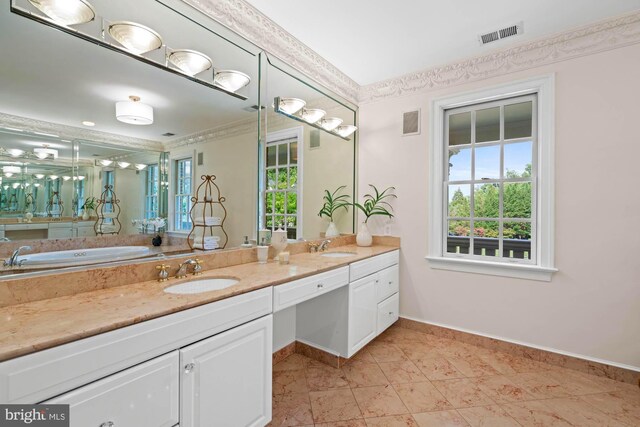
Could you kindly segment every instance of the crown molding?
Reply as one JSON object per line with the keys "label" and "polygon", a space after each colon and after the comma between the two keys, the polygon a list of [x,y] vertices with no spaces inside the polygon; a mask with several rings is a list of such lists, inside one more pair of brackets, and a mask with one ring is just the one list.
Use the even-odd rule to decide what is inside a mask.
{"label": "crown molding", "polygon": [[64,125],[18,116],[2,113],[0,113],[0,126],[4,127],[17,128],[29,132],[34,132],[51,133],[59,135],[60,139],[73,140],[81,140],[106,143],[112,145],[128,148],[141,149],[146,149],[156,151],[163,151],[163,146],[161,142],[150,140],[130,137],[104,132],[96,131]]}
{"label": "crown molding", "polygon": [[267,52],[273,55],[317,82],[353,103],[357,103],[360,86],[353,80],[328,61],[300,41],[261,12],[248,3],[242,0],[181,0],[187,4],[204,13]]}
{"label": "crown molding", "polygon": [[252,133],[256,134],[256,145],[257,143],[257,134],[258,124],[256,118],[249,118],[227,124],[192,134],[172,140],[164,144],[164,150],[169,151],[195,144],[206,143],[213,141]]}
{"label": "crown molding", "polygon": [[423,70],[361,87],[359,93],[359,104],[365,104],[389,98],[414,94],[494,77],[617,48],[640,42],[640,11],[635,11],[628,14],[582,27],[518,46],[475,57],[443,66]]}

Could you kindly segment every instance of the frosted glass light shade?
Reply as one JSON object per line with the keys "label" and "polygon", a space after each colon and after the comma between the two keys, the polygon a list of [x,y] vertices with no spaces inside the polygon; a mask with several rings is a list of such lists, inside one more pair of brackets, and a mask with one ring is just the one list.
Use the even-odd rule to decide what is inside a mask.
{"label": "frosted glass light shade", "polygon": [[280,98],[279,109],[287,114],[292,115],[296,113],[302,109],[306,105],[306,101],[296,98]]}
{"label": "frosted glass light shade", "polygon": [[220,70],[215,73],[214,78],[214,84],[230,92],[235,92],[240,89],[248,85],[251,80],[249,76],[245,74],[238,71],[230,70]]}
{"label": "frosted glass light shade", "polygon": [[130,163],[126,162],[117,162],[118,166],[123,169],[126,169],[129,165],[130,167]]}
{"label": "frosted glass light shade", "polygon": [[173,50],[167,59],[180,70],[184,73],[190,76],[194,76],[212,68],[213,64],[210,58],[202,53],[194,50],[184,49],[177,50]]}
{"label": "frosted glass light shade", "polygon": [[71,177],[69,176],[62,176],[62,179],[65,181],[67,181],[71,179]]}
{"label": "frosted glass light shade", "polygon": [[50,155],[55,159],[59,158],[58,157],[58,150],[53,149],[45,147],[41,148],[34,148],[33,151],[38,158],[41,159],[45,159]]}
{"label": "frosted glass light shade", "polygon": [[6,151],[13,157],[18,157],[24,154],[24,151],[19,149],[10,149]]}
{"label": "frosted glass light shade", "polygon": [[103,166],[109,166],[114,162],[111,160],[103,159],[98,162]]}
{"label": "frosted glass light shade", "polygon": [[57,180],[58,178],[58,176],[56,175],[51,175],[48,177],[52,180]]}
{"label": "frosted glass light shade", "polygon": [[143,54],[161,47],[163,43],[161,36],[153,30],[143,25],[134,22],[122,21],[111,23],[108,28],[109,35],[119,43],[132,53],[139,55]]}
{"label": "frosted glass light shade", "polygon": [[135,125],[149,125],[153,124],[154,115],[152,107],[148,105],[135,100],[134,99],[139,99],[131,96],[129,101],[121,101],[116,103],[116,119],[122,122]]}
{"label": "frosted glass light shade", "polygon": [[5,174],[8,173],[14,174],[17,173],[21,173],[21,168],[17,166],[4,166],[2,169]]}
{"label": "frosted glass light shade", "polygon": [[137,164],[136,163],[135,168],[140,171],[145,169],[148,166],[145,164]]}
{"label": "frosted glass light shade", "polygon": [[89,2],[82,0],[28,0],[31,4],[57,23],[64,25],[76,25],[89,22],[95,19],[96,15],[94,8]]}
{"label": "frosted glass light shade", "polygon": [[342,119],[333,117],[329,117],[329,118],[322,119],[319,124],[322,128],[328,131],[331,131],[337,128],[343,121]]}
{"label": "frosted glass light shade", "polygon": [[352,125],[341,125],[336,128],[334,132],[341,136],[341,137],[346,138],[352,134],[357,130],[357,127]]}
{"label": "frosted glass light shade", "polygon": [[316,123],[326,115],[326,111],[319,109],[302,109],[301,113],[300,115],[302,119],[309,123]]}
{"label": "frosted glass light shade", "polygon": [[44,174],[35,174],[34,177],[35,175],[36,179],[42,179],[44,178]]}

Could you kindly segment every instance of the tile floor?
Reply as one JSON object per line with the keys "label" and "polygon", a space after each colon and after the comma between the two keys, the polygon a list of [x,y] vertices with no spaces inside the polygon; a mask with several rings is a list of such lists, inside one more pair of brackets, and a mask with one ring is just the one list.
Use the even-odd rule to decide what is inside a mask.
{"label": "tile floor", "polygon": [[378,427],[486,426],[490,427],[513,426],[640,426],[640,387],[557,367],[435,336],[393,326],[361,351],[340,370],[296,354],[275,365],[273,375],[273,426]]}

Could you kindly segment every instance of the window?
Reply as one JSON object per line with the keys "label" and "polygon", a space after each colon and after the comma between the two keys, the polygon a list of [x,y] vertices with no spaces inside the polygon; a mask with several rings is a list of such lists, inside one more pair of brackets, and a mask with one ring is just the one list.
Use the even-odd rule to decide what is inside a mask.
{"label": "window", "polygon": [[432,267],[543,280],[549,280],[553,271],[553,239],[552,190],[553,168],[552,98],[553,78],[549,77],[441,100],[434,101],[432,135],[434,143],[430,145],[431,162],[429,259]]}
{"label": "window", "polygon": [[77,186],[77,199],[75,205],[76,215],[80,216],[81,214],[83,204],[84,206],[85,200],[85,181],[83,180],[76,180],[75,182]]}
{"label": "window", "polygon": [[175,160],[175,168],[176,172],[175,177],[175,214],[174,231],[187,231],[192,229],[189,213],[191,206],[191,200],[192,164],[192,158]]}
{"label": "window", "polygon": [[287,231],[288,239],[299,239],[302,235],[301,213],[302,199],[301,188],[302,166],[301,152],[302,142],[302,127],[269,134],[267,141],[263,190],[264,216],[264,224],[267,229],[274,230],[281,228]]}
{"label": "window", "polygon": [[158,217],[158,203],[159,181],[159,170],[158,165],[148,165],[146,172],[146,181],[145,204],[145,219],[154,219]]}

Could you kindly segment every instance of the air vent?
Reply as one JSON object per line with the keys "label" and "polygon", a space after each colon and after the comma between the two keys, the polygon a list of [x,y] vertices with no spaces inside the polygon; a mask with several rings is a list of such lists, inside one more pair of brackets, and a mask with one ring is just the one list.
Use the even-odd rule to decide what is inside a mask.
{"label": "air vent", "polygon": [[514,25],[490,32],[483,34],[478,37],[481,45],[483,45],[500,40],[505,38],[510,37],[517,35],[523,34],[523,22],[521,22],[515,25]]}
{"label": "air vent", "polygon": [[170,137],[175,136],[175,134],[170,132],[167,132],[163,134],[161,135],[165,137]]}
{"label": "air vent", "polygon": [[412,135],[416,135],[420,133],[420,109],[412,111],[406,112],[403,113],[403,118],[402,135],[405,136]]}

